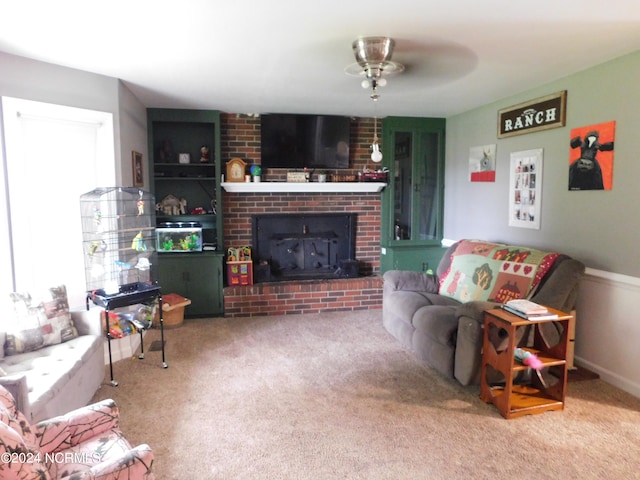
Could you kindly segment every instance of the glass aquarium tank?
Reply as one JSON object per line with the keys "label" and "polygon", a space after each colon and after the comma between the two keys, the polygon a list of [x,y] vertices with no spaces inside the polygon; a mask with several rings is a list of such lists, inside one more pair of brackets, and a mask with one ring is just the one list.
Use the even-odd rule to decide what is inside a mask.
{"label": "glass aquarium tank", "polygon": [[143,284],[155,284],[157,280],[156,273],[157,261],[156,234],[155,197],[150,193],[138,188],[122,187],[104,187],[81,195],[80,200],[85,266],[86,288],[89,293],[100,289],[107,294],[117,293],[122,285]]}
{"label": "glass aquarium tank", "polygon": [[156,230],[156,241],[159,253],[178,252],[201,252],[203,248],[203,242],[202,238],[203,232],[202,225],[198,222],[164,222],[159,224]]}

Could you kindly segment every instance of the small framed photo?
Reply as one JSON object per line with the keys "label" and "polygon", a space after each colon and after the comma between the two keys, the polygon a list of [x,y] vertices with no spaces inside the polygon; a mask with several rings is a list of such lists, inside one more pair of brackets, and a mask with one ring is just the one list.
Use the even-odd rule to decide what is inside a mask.
{"label": "small framed photo", "polygon": [[132,158],[133,180],[133,185],[136,187],[143,187],[144,185],[143,160],[143,156],[140,152],[132,151]]}

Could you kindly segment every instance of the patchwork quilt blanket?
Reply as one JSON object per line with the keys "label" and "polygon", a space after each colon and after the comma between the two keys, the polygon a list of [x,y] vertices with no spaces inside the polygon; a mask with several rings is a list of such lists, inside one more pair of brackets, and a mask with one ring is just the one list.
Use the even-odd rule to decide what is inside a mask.
{"label": "patchwork quilt blanket", "polygon": [[473,300],[484,300],[502,303],[519,298],[527,298],[533,292],[560,254],[524,247],[492,243],[475,240],[462,240],[453,253],[450,269],[441,277],[439,293],[456,299],[464,303]]}

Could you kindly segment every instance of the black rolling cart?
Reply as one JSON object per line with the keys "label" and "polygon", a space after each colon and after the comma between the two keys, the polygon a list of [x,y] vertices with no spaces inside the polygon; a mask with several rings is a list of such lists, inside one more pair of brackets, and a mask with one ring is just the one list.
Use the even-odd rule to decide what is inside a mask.
{"label": "black rolling cart", "polygon": [[[114,381],[111,342],[113,337],[110,331],[109,311],[118,308],[140,304],[148,304],[158,300],[159,318],[161,337],[162,368],[168,368],[165,358],[164,343],[164,331],[162,301],[160,286],[141,283],[133,283],[131,284],[123,285],[119,287],[119,292],[114,294],[107,294],[101,289],[87,293],[86,306],[88,311],[90,301],[96,305],[104,309],[107,335],[110,370],[110,382],[112,386],[118,386],[118,382]],[[137,358],[144,359],[144,344],[143,331],[148,328],[146,325],[138,323],[135,325],[140,335],[140,344],[141,352]]]}

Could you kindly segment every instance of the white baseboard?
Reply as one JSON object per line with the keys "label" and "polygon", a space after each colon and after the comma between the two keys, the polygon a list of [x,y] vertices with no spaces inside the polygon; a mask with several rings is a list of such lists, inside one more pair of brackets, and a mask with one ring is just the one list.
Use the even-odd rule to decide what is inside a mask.
{"label": "white baseboard", "polygon": [[627,392],[636,397],[640,398],[640,384],[633,382],[628,379],[623,377],[596,364],[588,361],[580,357],[576,356],[575,359],[577,364],[599,375],[601,379],[607,383]]}

